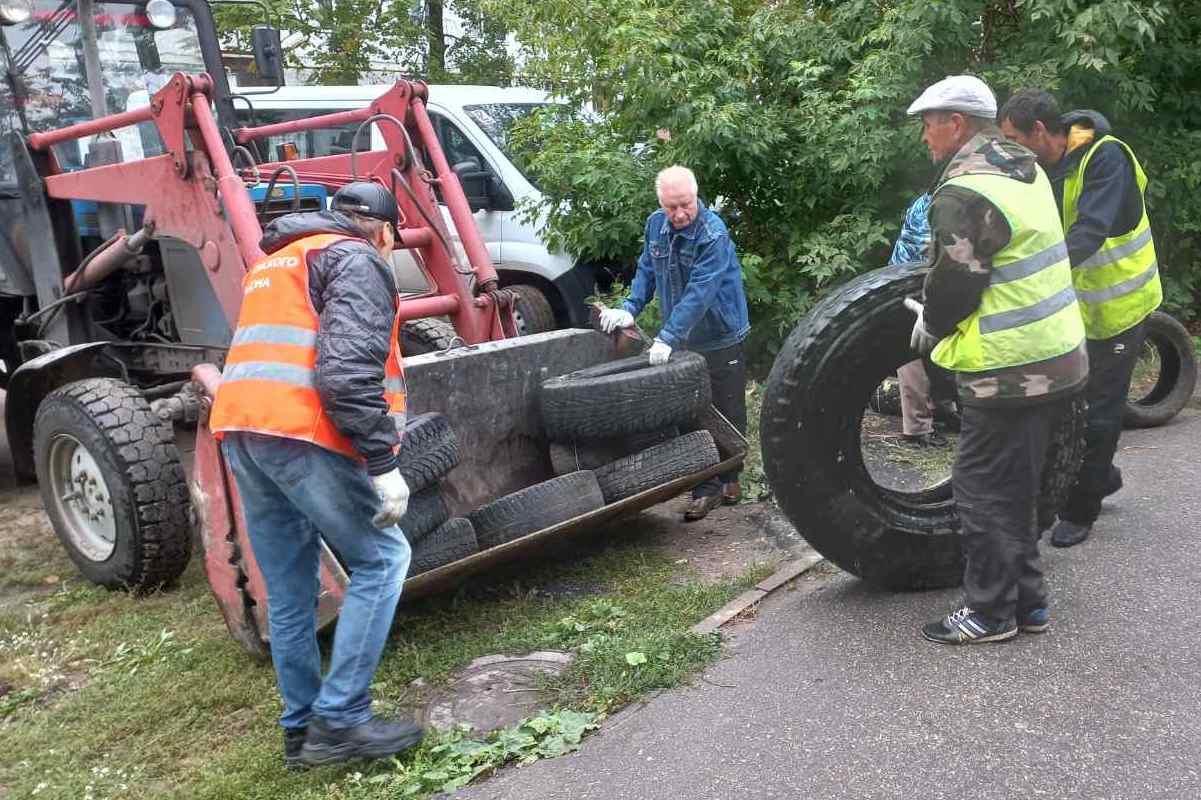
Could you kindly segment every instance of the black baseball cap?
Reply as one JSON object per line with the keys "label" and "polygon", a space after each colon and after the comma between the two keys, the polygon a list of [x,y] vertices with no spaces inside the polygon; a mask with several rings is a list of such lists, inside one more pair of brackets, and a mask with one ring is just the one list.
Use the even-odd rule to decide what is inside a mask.
{"label": "black baseball cap", "polygon": [[351,212],[388,222],[396,227],[399,217],[398,205],[393,195],[384,187],[374,182],[361,181],[348,184],[337,191],[331,201],[331,210]]}

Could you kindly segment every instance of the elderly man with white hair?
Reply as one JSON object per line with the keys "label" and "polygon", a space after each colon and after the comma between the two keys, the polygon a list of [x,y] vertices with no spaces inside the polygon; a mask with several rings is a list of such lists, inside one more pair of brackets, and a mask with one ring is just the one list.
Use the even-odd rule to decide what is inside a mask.
{"label": "elderly man with white hair", "polygon": [[[661,170],[656,179],[656,191],[661,208],[650,215],[645,228],[644,246],[629,295],[620,308],[606,310],[600,317],[601,328],[607,332],[634,325],[635,318],[658,293],[664,323],[648,354],[652,364],[666,363],[674,350],[687,349],[702,353],[708,362],[714,406],[742,432],[746,433],[746,381],[743,343],[750,329],[740,264],[725,225],[718,215],[698,199],[697,181],[692,171],[680,165]],[[740,498],[739,471],[735,470],[695,486],[683,518],[698,521],[723,502],[736,505]]]}

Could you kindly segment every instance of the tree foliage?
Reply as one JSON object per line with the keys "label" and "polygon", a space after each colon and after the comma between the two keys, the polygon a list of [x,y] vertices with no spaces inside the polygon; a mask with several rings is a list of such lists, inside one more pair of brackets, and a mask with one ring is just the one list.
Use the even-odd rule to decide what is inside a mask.
{"label": "tree foliage", "polygon": [[[513,80],[513,59],[506,45],[507,31],[502,20],[483,11],[480,0],[265,0],[274,24],[280,28],[285,42],[291,44],[286,55],[290,66],[311,67],[313,83],[354,85],[373,72],[374,65],[389,64],[389,70],[436,83],[479,83],[507,85]],[[248,52],[251,26],[262,22],[262,11],[257,7],[218,5],[215,10],[226,47]]]}
{"label": "tree foliage", "polygon": [[934,177],[917,125],[903,111],[925,86],[949,74],[971,72],[987,80],[1002,101],[1017,87],[1036,86],[1056,92],[1065,108],[1088,107],[1103,111],[1140,156],[1151,178],[1149,202],[1172,310],[1190,312],[1201,286],[1201,160],[1201,21],[1191,0],[614,0],[484,0],[486,8],[505,19],[523,45],[527,76],[598,112],[594,121],[542,117],[516,135],[528,147],[525,167],[539,180],[551,236],[579,255],[630,262],[639,252],[642,221],[653,206],[653,171],[674,162],[696,170],[704,199],[719,200],[741,253],[757,334],[764,344],[776,343],[820,292],[858,272],[883,264],[907,203]]}

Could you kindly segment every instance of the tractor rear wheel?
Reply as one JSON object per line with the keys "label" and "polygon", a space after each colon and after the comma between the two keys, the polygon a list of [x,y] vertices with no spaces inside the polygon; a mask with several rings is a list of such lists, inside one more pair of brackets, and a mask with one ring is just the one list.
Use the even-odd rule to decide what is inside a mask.
{"label": "tractor rear wheel", "polygon": [[34,454],[38,481],[45,509],[66,551],[86,578],[101,586],[142,591],[152,590],[174,582],[187,566],[191,552],[191,534],[188,520],[189,494],[171,426],[152,413],[146,399],[132,386],[112,378],[93,378],[70,383],[49,394],[39,406],[34,425]]}
{"label": "tractor rear wheel", "polygon": [[531,285],[519,284],[505,287],[517,293],[518,297],[513,307],[513,312],[518,335],[523,336],[555,330],[557,326],[554,312],[545,294],[539,289]]}

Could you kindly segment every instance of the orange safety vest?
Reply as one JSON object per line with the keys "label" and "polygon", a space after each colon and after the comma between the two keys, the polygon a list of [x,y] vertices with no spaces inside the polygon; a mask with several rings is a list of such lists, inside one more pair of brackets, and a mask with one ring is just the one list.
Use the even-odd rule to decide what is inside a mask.
{"label": "orange safety vest", "polygon": [[[248,431],[308,441],[338,453],[362,460],[350,441],[337,430],[322,405],[316,386],[317,341],[320,319],[310,300],[308,255],[354,237],[329,233],[302,238],[258,261],[244,278],[244,295],[237,327],[225,363],[222,380],[210,414],[209,426],[219,440],[225,431]],[[398,341],[400,325],[399,310],[392,327],[389,353],[385,363],[383,388],[389,411],[399,431],[404,431],[406,396],[402,357]]]}

